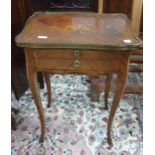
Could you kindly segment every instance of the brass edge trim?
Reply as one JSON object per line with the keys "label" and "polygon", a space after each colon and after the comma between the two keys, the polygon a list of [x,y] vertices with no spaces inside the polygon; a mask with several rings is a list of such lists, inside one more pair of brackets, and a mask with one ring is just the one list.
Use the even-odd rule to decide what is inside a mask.
{"label": "brass edge trim", "polygon": [[58,44],[40,44],[36,45],[35,43],[35,45],[32,43],[18,43],[16,44],[20,47],[31,48],[65,48],[80,49],[91,49],[106,50],[132,50],[141,49],[141,46],[138,44],[134,46],[132,45],[133,46],[128,45],[127,47],[127,45],[123,46],[116,46],[106,45],[88,44],[90,45],[84,44],[60,44],[62,45]]}

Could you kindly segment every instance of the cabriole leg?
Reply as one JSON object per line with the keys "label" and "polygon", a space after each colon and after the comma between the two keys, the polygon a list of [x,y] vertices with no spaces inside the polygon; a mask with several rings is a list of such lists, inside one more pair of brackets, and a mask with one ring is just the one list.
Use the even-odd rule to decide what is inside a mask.
{"label": "cabriole leg", "polygon": [[47,107],[49,108],[51,105],[52,100],[51,87],[50,77],[50,73],[45,73],[44,71],[45,82],[47,87],[47,91],[48,97],[47,95],[48,100],[48,104]]}
{"label": "cabriole leg", "polygon": [[112,73],[108,73],[107,76],[105,88],[105,96],[104,94],[105,108],[104,109],[108,110],[108,98],[111,85],[112,75]]}
{"label": "cabriole leg", "polygon": [[126,74],[124,74],[118,73],[117,85],[116,90],[113,101],[110,111],[109,120],[108,120],[107,135],[107,140],[109,144],[109,145],[113,145],[111,135],[112,124],[115,114],[120,102],[122,95],[123,94],[126,80]]}
{"label": "cabriole leg", "polygon": [[28,51],[25,51],[26,58],[26,62],[27,76],[29,84],[30,89],[36,105],[36,107],[38,111],[41,127],[41,133],[40,142],[43,142],[44,141],[45,131],[45,119],[44,110],[42,105],[40,96],[39,91],[37,79],[37,72],[35,68],[35,64],[33,54],[32,52],[27,50]]}

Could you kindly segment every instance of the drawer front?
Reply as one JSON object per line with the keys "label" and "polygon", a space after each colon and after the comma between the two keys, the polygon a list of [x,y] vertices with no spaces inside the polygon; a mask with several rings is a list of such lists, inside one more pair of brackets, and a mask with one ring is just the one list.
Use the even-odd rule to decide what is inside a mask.
{"label": "drawer front", "polygon": [[122,55],[118,53],[120,52],[99,51],[91,50],[80,50],[74,49],[76,50],[70,49],[37,49],[34,54],[35,54],[36,65],[38,69],[38,70],[49,69],[47,70],[54,69],[62,69],[60,70],[66,69],[77,70],[75,69],[82,70],[113,70],[113,71],[117,70],[119,61],[121,56]]}
{"label": "drawer front", "polygon": [[59,59],[57,58],[62,59],[71,59],[75,57],[74,54],[73,50],[71,49],[37,49],[35,53],[35,57],[38,59],[46,59],[44,58],[53,59]]}
{"label": "drawer front", "polygon": [[40,59],[36,59],[36,65],[38,69],[39,70],[48,69],[46,70],[55,69],[69,69],[76,70],[76,69],[84,70],[88,69],[86,70],[117,70],[118,66],[118,60],[112,61],[114,60],[94,60],[94,61],[87,59],[60,59],[42,58]]}
{"label": "drawer front", "polygon": [[56,59],[56,58],[63,59],[71,59],[78,58],[82,59],[97,60],[116,59],[120,59],[121,55],[120,52],[105,51],[91,50],[86,50],[70,49],[37,49],[35,53],[35,57],[39,59],[43,58]]}

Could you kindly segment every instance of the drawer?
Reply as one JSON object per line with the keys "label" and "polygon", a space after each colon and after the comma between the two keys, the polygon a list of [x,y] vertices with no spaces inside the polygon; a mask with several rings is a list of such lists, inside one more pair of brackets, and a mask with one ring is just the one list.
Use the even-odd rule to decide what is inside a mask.
{"label": "drawer", "polygon": [[93,50],[86,50],[70,49],[37,49],[35,53],[35,57],[38,59],[46,58],[51,59],[59,58],[60,59],[72,59],[77,58],[93,60],[98,60],[115,59],[120,59],[121,55],[120,52],[105,51]]}
{"label": "drawer", "polygon": [[65,69],[69,69],[76,70],[76,69],[85,70],[117,70],[118,66],[118,60],[100,60],[95,60],[93,61],[89,59],[61,59],[57,58],[53,59],[42,58],[40,59],[36,59],[36,66],[38,69],[39,70],[48,69],[46,70],[55,69],[61,69],[61,70]]}
{"label": "drawer", "polygon": [[74,54],[74,50],[70,49],[37,49],[35,53],[35,57],[38,59],[43,59],[41,58],[45,59],[43,58],[50,59],[58,59],[56,58],[62,59],[66,59],[66,58],[70,59],[75,57]]}

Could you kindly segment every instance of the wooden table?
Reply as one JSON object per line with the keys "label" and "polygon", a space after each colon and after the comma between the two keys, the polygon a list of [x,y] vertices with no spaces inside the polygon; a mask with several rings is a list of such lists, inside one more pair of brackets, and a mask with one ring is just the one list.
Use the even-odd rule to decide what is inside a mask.
{"label": "wooden table", "polygon": [[100,15],[95,13],[67,13],[35,12],[28,20],[23,30],[16,38],[17,45],[24,48],[26,59],[27,76],[30,88],[31,89],[40,118],[41,126],[41,133],[40,142],[44,142],[45,130],[45,116],[40,97],[38,87],[36,76],[39,71],[46,73],[53,73],[63,74],[78,73],[96,77],[100,75],[106,74],[109,76],[106,87],[106,99],[110,88],[111,77],[112,73],[116,73],[118,77],[117,80],[117,85],[112,105],[110,111],[107,130],[107,139],[109,144],[112,144],[111,133],[112,123],[115,113],[120,101],[127,78],[128,68],[128,64],[131,50],[136,50],[141,44],[141,40],[135,36],[131,26],[131,23],[125,14],[104,14]]}

